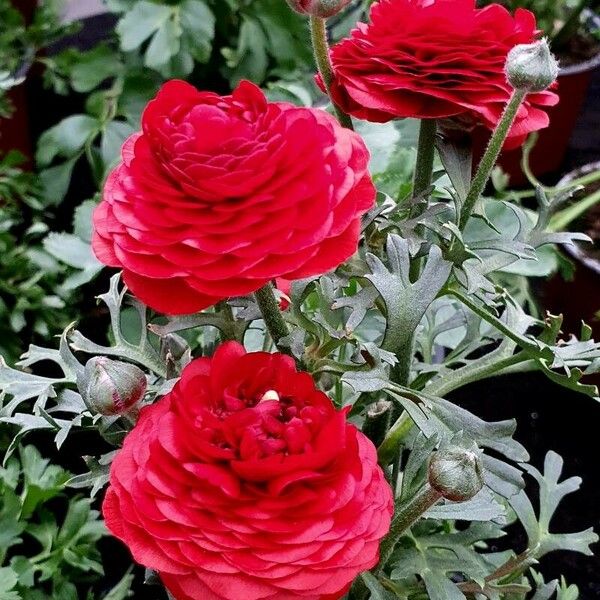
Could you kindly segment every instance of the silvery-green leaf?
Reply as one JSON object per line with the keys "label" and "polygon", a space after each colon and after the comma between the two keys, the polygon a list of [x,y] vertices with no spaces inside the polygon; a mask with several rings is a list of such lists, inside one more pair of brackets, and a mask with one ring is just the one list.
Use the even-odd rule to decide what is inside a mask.
{"label": "silvery-green leaf", "polygon": [[385,266],[375,255],[367,255],[367,261],[371,272],[365,276],[379,292],[386,306],[387,325],[382,347],[388,350],[394,350],[402,344],[402,337],[413,332],[419,324],[429,306],[448,279],[452,265],[442,258],[441,251],[438,246],[432,246],[420,277],[415,283],[410,282],[410,257],[407,240],[391,233],[388,237],[387,250],[389,267]]}
{"label": "silvery-green leaf", "polygon": [[384,588],[377,578],[368,571],[361,574],[361,578],[371,593],[370,600],[393,600],[396,596],[392,593]]}
{"label": "silvery-green leaf", "polygon": [[592,555],[589,545],[598,541],[598,535],[594,533],[592,528],[576,533],[550,533],[550,524],[558,506],[565,496],[578,490],[582,480],[578,477],[572,477],[559,482],[562,472],[563,462],[560,456],[553,452],[546,454],[543,474],[533,467],[526,464],[525,469],[538,483],[540,492],[539,515],[537,517],[533,507],[525,492],[521,492],[508,500],[526,531],[533,557],[539,558],[550,552],[557,550],[568,550],[578,552],[587,555]]}
{"label": "silvery-green leaf", "polygon": [[455,503],[447,501],[441,504],[438,504],[431,508],[424,514],[424,518],[452,520],[477,521],[494,521],[498,523],[504,523],[506,520],[506,509],[494,496],[488,488],[483,488],[475,497],[468,501]]}

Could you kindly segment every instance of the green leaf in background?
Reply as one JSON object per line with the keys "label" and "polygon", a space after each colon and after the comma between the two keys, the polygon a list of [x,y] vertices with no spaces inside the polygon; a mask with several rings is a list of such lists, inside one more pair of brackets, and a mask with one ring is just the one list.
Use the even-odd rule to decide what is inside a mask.
{"label": "green leaf in background", "polygon": [[115,587],[114,587],[104,596],[102,600],[124,600],[134,594],[129,590],[133,582],[133,576],[128,571]]}
{"label": "green leaf in background", "polygon": [[14,590],[18,581],[18,575],[9,567],[2,567],[0,570],[0,600],[21,600],[20,594]]}
{"label": "green leaf in background", "polygon": [[[64,493],[66,483],[71,474],[42,456],[34,446],[20,447],[19,457],[10,457],[4,468],[0,468],[0,600],[17,600],[79,600],[76,583],[84,581],[88,583],[102,573],[96,543],[107,533],[98,512],[91,509],[91,501],[86,498],[67,498]],[[127,574],[112,592],[112,600],[126,598],[131,579]]]}
{"label": "green leaf in background", "polygon": [[136,70],[129,73],[123,82],[123,89],[118,101],[118,106],[117,110],[118,114],[124,117],[134,130],[139,129],[140,123],[140,117],[146,104],[155,95],[159,88],[161,81],[158,75],[154,76],[146,71]]}
{"label": "green leaf in background", "polygon": [[100,146],[100,150],[104,168],[105,176],[111,168],[114,167],[121,157],[120,152],[124,141],[134,132],[134,127],[125,121],[113,120],[106,124],[102,132],[102,138]]}
{"label": "green leaf in background", "polygon": [[371,573],[367,571],[367,572],[362,573],[361,577],[367,587],[371,593],[371,600],[393,600],[396,596],[392,593],[384,588],[377,578]]}
{"label": "green leaf in background", "polygon": [[377,124],[356,120],[355,125],[356,130],[364,139],[371,153],[370,170],[379,191],[387,194],[395,198],[410,190],[412,181],[412,174],[416,159],[415,147],[418,134],[418,119],[404,119],[383,124]]}
{"label": "green leaf in background", "polygon": [[109,482],[110,465],[117,451],[113,451],[104,455],[97,460],[90,457],[86,458],[86,463],[89,469],[89,472],[72,477],[67,483],[68,486],[76,489],[85,488],[90,488],[90,495],[93,499],[96,495]]}
{"label": "green leaf in background", "polygon": [[[0,565],[4,562],[7,553],[10,548],[21,543],[22,539],[22,534],[26,526],[24,522],[19,521],[21,510],[21,503],[19,497],[15,494],[16,482],[9,482],[0,480],[0,490],[2,494],[0,497]],[[6,468],[15,467],[14,463],[6,465]],[[18,464],[17,466],[17,476],[18,474]]]}
{"label": "green leaf in background", "polygon": [[74,289],[86,283],[92,279],[102,270],[103,266],[94,255],[90,243],[81,239],[80,237],[74,234],[64,233],[51,233],[43,242],[44,248],[48,253],[60,261],[73,268],[79,270],[79,272],[69,276],[63,283],[61,288],[66,291]]}
{"label": "green leaf in background", "polygon": [[578,533],[550,533],[550,526],[551,521],[559,505],[566,496],[578,490],[582,480],[578,477],[571,477],[559,483],[562,472],[563,460],[559,455],[551,451],[546,455],[543,474],[530,465],[524,465],[527,472],[535,479],[539,486],[539,516],[536,515],[530,500],[523,491],[508,500],[525,529],[528,537],[528,545],[531,556],[538,559],[550,552],[558,550],[567,550],[581,553],[587,555],[592,555],[590,545],[598,541],[598,535],[594,533],[592,527]]}
{"label": "green leaf in background", "polygon": [[132,9],[125,13],[117,25],[116,31],[120,38],[121,48],[125,51],[131,51],[137,48],[145,41],[159,30],[171,17],[173,13],[173,8],[169,6],[143,0],[134,3]]}
{"label": "green leaf in background", "polygon": [[146,50],[144,64],[149,67],[157,70],[174,56],[178,54],[180,47],[180,40],[182,32],[180,24],[174,18],[168,18],[160,27],[153,36]]}
{"label": "green leaf in background", "polygon": [[90,243],[93,235],[93,230],[92,215],[97,205],[97,201],[93,199],[86,200],[75,209],[73,220],[73,233],[83,241]]}
{"label": "green leaf in background", "polygon": [[24,491],[21,495],[22,508],[21,516],[26,519],[34,512],[39,505],[55,497],[61,492],[69,478],[69,474],[59,466],[50,464],[49,460],[42,457],[33,445],[20,448],[20,453]]}
{"label": "green leaf in background", "polygon": [[226,60],[227,68],[224,72],[234,86],[242,79],[248,79],[254,81],[264,81],[268,65],[267,46],[268,42],[265,32],[257,21],[248,17],[243,17],[236,49],[224,48],[221,51]]}
{"label": "green leaf in background", "polygon": [[204,63],[208,62],[212,51],[212,44],[215,33],[215,16],[207,5],[203,0],[186,0],[179,5],[179,15],[182,31],[182,38],[186,49],[197,62]]}
{"label": "green leaf in background", "polygon": [[87,115],[80,114],[67,117],[50,129],[44,132],[38,141],[38,146],[36,154],[36,161],[42,168],[51,164],[55,157],[70,158],[80,152],[88,140],[100,131],[99,122],[94,118]]}
{"label": "green leaf in background", "polygon": [[80,153],[69,160],[58,165],[40,171],[39,175],[39,179],[42,186],[42,197],[46,205],[57,205],[61,203],[68,190],[71,180],[72,174],[75,164],[81,156]]}
{"label": "green leaf in background", "polygon": [[215,33],[215,18],[207,3],[202,0],[186,0],[178,4],[165,5],[142,0],[127,8],[117,27],[122,51],[129,52],[138,49],[148,40],[148,44],[144,51],[144,65],[157,71],[165,78],[188,75],[194,69],[194,62],[207,63],[212,53],[212,43]]}
{"label": "green leaf in background", "polygon": [[121,74],[123,70],[123,65],[119,59],[119,55],[111,47],[106,44],[101,44],[86,52],[80,53],[71,71],[71,85],[76,92],[84,93],[92,91],[107,79],[112,78]]}

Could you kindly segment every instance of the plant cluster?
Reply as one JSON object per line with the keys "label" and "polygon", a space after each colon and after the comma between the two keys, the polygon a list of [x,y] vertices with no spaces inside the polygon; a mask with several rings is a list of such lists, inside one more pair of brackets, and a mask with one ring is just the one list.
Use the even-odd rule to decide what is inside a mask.
{"label": "plant cluster", "polygon": [[[19,454],[8,459],[0,470],[0,524],[2,528],[0,558],[0,597],[4,600],[43,600],[53,598],[72,600],[79,598],[76,583],[89,590],[85,597],[91,600],[98,597],[92,591],[92,583],[104,574],[96,544],[107,533],[98,511],[93,509],[89,498],[64,494],[65,485],[72,477],[67,471],[43,458],[34,446],[21,446]],[[128,574],[111,590],[99,597],[104,600],[123,600],[127,597],[132,576]]]}
{"label": "plant cluster", "polygon": [[45,0],[34,14],[32,22],[28,25],[21,11],[9,0],[1,0],[0,5],[0,65],[2,65],[0,72],[0,118],[8,118],[12,111],[12,106],[6,94],[7,91],[23,82],[31,65],[39,51],[56,40],[73,31],[73,27],[64,26],[60,21],[56,3],[52,0]]}

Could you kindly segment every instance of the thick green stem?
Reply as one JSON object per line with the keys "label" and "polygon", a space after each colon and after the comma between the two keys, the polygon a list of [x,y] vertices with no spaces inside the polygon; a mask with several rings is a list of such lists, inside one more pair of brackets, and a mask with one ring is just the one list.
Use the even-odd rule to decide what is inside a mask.
{"label": "thick green stem", "polygon": [[417,157],[413,181],[413,196],[417,196],[423,193],[431,184],[432,178],[435,148],[435,140],[437,129],[436,119],[421,119],[420,126],[418,144]]}
{"label": "thick green stem", "polygon": [[279,343],[281,339],[290,333],[279,308],[279,305],[274,293],[272,284],[268,283],[255,293],[255,297],[267,329],[278,349],[283,352],[289,353],[288,348],[281,348]]}
{"label": "thick green stem", "polygon": [[434,489],[429,483],[426,483],[413,498],[403,504],[399,500],[396,502],[395,513],[390,528],[389,532],[382,542],[380,549],[380,561],[374,573],[379,575],[390,558],[397,543],[402,534],[408,529],[430,508],[434,505],[442,498],[442,494]]}
{"label": "thick green stem", "polygon": [[[437,129],[437,124],[435,119],[422,119],[420,123],[416,163],[413,180],[413,198],[417,198],[421,195],[431,186],[435,151],[435,141]],[[415,281],[419,278],[422,267],[423,260],[420,258],[415,258],[411,260],[410,269],[410,277],[411,281]],[[427,205],[423,202],[418,202],[411,208],[410,217],[412,218],[416,217],[423,213]],[[423,229],[420,225],[416,231],[418,235],[423,235]]]}
{"label": "thick green stem", "polygon": [[498,318],[491,314],[484,308],[480,306],[475,302],[470,299],[470,297],[455,289],[451,289],[447,292],[454,296],[463,304],[484,320],[493,326],[499,331],[506,335],[510,339],[520,346],[523,350],[533,352],[534,356],[538,355],[540,351],[540,346],[530,338],[515,332]]}
{"label": "thick green stem", "polygon": [[316,64],[339,121],[343,126],[349,129],[353,129],[353,125],[350,116],[345,113],[337,106],[332,97],[331,88],[334,78],[334,74],[333,67],[330,56],[330,51],[327,38],[326,19],[314,16],[310,16],[310,22],[311,40]]}
{"label": "thick green stem", "polygon": [[512,95],[497,126],[493,133],[486,150],[475,175],[461,211],[459,226],[461,230],[465,227],[468,220],[490,177],[502,148],[504,142],[512,125],[520,107],[526,96],[527,92],[523,90],[514,90]]}
{"label": "thick green stem", "polygon": [[453,391],[471,383],[492,377],[500,373],[507,368],[527,361],[528,357],[523,353],[520,353],[500,358],[492,357],[484,357],[476,361],[449,373],[430,384],[425,388],[426,392],[434,396],[443,397]]}

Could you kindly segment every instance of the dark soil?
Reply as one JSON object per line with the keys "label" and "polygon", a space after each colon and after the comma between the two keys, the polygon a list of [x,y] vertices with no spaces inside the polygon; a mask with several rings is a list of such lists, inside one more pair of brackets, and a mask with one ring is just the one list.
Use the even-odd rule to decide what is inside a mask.
{"label": "dark soil", "polygon": [[557,52],[556,54],[561,66],[565,67],[579,64],[593,58],[600,50],[600,45],[595,37],[591,35],[577,35],[570,39],[564,48]]}
{"label": "dark soil", "polygon": [[[589,236],[592,240],[593,244],[586,243],[579,246],[586,255],[600,262],[600,201],[572,224],[571,229],[582,232]],[[575,200],[580,200],[599,190],[600,190],[600,180],[588,186],[574,197]]]}
{"label": "dark soil", "polygon": [[[451,399],[486,420],[499,420],[516,418],[518,426],[515,437],[529,450],[532,465],[542,471],[545,454],[551,449],[562,456],[565,462],[563,477],[580,476],[583,480],[582,489],[566,498],[557,511],[555,520],[551,524],[551,532],[577,532],[593,527],[600,532],[600,476],[598,442],[598,432],[600,424],[600,403],[582,395],[554,384],[541,374],[533,373],[507,376],[472,384],[452,394]],[[600,543],[592,547],[595,555],[590,557],[568,552],[556,552],[543,558],[539,569],[549,581],[564,575],[567,581],[580,587],[580,600],[595,600],[600,598]],[[524,549],[526,541],[522,530],[515,526],[503,542],[502,548],[510,547],[519,551]],[[537,491],[532,485],[532,499]]]}

